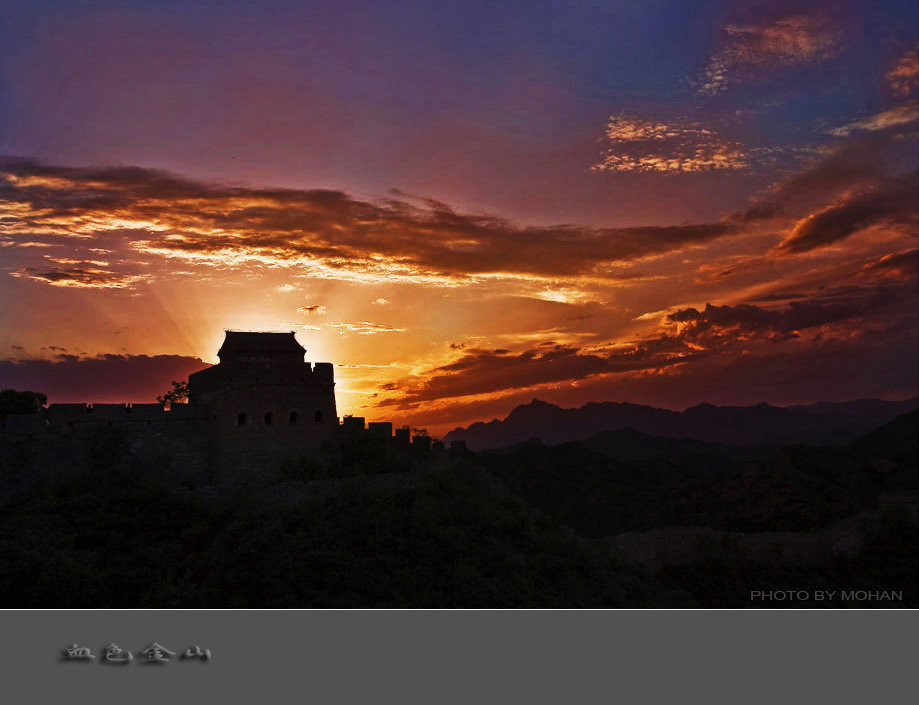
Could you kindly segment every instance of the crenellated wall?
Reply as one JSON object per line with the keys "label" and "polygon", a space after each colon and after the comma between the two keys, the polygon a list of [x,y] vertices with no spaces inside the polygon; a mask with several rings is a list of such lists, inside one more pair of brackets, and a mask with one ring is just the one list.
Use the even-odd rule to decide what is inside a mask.
{"label": "crenellated wall", "polygon": [[165,474],[182,483],[200,484],[211,480],[210,445],[207,422],[208,408],[177,405],[166,411],[161,404],[53,404],[41,413],[25,415],[9,415],[0,425],[0,488],[9,495],[40,479],[60,479],[101,464],[114,466],[130,457],[154,471]]}
{"label": "crenellated wall", "polygon": [[39,414],[11,415],[0,423],[0,452],[15,460],[6,464],[31,468],[29,472],[43,472],[42,468],[77,469],[91,465],[93,434],[106,428],[118,433],[134,457],[158,470],[176,473],[210,484],[238,484],[272,479],[283,463],[296,462],[337,437],[367,436],[388,440],[398,450],[416,457],[445,451],[425,435],[411,439],[408,427],[394,430],[390,422],[374,422],[366,430],[364,418],[347,416],[340,427],[337,414],[333,363],[304,362],[305,351],[292,333],[228,332],[219,353],[220,363],[189,376],[189,403],[167,406],[157,403],[131,404],[53,404]]}

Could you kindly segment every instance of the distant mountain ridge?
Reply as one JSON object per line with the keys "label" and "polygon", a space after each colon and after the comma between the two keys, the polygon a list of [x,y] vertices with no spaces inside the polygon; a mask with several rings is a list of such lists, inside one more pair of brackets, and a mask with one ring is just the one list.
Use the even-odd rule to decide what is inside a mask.
{"label": "distant mountain ridge", "polygon": [[903,505],[894,511],[904,518],[913,507],[919,486],[916,464],[919,453],[919,411],[913,410],[839,447],[789,445],[775,450],[645,436],[633,431],[604,432],[588,440],[555,445],[522,443],[497,451],[480,453],[475,457],[511,492],[548,517],[587,537],[597,538],[666,527],[698,527],[735,532],[815,532],[860,513],[877,511],[881,500]]}
{"label": "distant mountain ridge", "polygon": [[704,402],[680,412],[625,402],[591,402],[581,407],[566,409],[537,399],[513,409],[505,419],[474,423],[466,428],[459,427],[445,435],[444,441],[465,440],[470,449],[479,450],[503,447],[536,438],[548,446],[589,439],[602,432],[629,429],[648,435],[677,439],[692,438],[707,442],[745,446],[824,445],[841,445],[919,407],[919,397],[901,401],[862,399],[845,402],[821,402],[809,405],[778,407],[763,403],[753,406],[716,406]]}

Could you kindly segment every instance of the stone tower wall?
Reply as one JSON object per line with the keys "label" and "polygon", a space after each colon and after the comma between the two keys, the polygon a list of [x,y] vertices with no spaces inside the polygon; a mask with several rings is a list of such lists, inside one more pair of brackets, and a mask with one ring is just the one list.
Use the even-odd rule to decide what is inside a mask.
{"label": "stone tower wall", "polygon": [[284,459],[295,460],[318,448],[335,434],[338,424],[332,363],[303,363],[303,352],[247,351],[243,353],[227,352],[225,343],[219,364],[191,375],[189,379],[190,405],[207,405],[210,411],[209,426],[213,474],[218,483],[234,483],[254,480],[278,468]]}

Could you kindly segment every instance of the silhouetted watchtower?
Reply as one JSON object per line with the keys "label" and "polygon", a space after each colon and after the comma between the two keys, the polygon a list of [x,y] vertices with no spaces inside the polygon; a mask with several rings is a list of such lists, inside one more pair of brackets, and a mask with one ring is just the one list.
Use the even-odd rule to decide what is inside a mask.
{"label": "silhouetted watchtower", "polygon": [[286,457],[299,457],[305,452],[318,447],[335,433],[338,423],[334,391],[334,376],[332,363],[310,363],[304,361],[305,350],[296,339],[294,332],[270,332],[226,331],[226,337],[218,353],[219,364],[189,375],[189,404],[208,404],[212,414],[210,421],[215,473],[220,481],[233,481],[244,478],[246,474]]}

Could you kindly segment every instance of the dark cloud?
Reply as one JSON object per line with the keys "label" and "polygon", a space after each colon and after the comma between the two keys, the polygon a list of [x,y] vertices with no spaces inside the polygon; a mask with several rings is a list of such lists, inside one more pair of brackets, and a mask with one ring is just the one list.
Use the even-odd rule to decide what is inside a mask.
{"label": "dark cloud", "polygon": [[0,388],[33,389],[47,394],[50,402],[152,402],[171,387],[171,381],[186,379],[189,374],[208,366],[197,358],[174,355],[130,355],[108,354],[91,357],[82,357],[70,354],[60,354],[51,359],[0,360]]}
{"label": "dark cloud", "polygon": [[822,148],[804,168],[776,182],[757,197],[750,207],[730,215],[726,220],[743,226],[777,219],[784,216],[809,214],[817,208],[827,205],[846,193],[868,192],[890,176],[887,165],[888,161],[904,152],[896,129],[878,133],[849,137]]}
{"label": "dark cloud", "polygon": [[714,263],[706,263],[699,266],[696,275],[693,280],[695,284],[705,284],[718,281],[743,272],[760,270],[773,264],[770,259],[760,256],[746,257],[731,258],[725,261],[718,261]]}
{"label": "dark cloud", "polygon": [[[815,341],[791,340],[782,346],[766,345],[744,354],[698,356],[691,364],[675,365],[649,373],[645,372],[599,375],[578,381],[577,386],[566,384],[543,387],[538,392],[538,398],[563,406],[581,406],[585,400],[624,401],[680,410],[703,401],[720,405],[751,405],[763,402],[780,405],[827,400],[841,401],[867,397],[906,398],[919,395],[919,367],[915,364],[917,344],[914,322],[910,322],[854,339],[828,337]],[[507,394],[485,399],[457,400],[440,410],[426,409],[418,416],[430,424],[442,424],[461,419],[468,421],[505,417],[516,405],[528,402],[534,395],[533,390],[513,390]]]}
{"label": "dark cloud", "polygon": [[[19,204],[14,213],[21,232],[41,230],[85,238],[128,237],[140,252],[229,264],[249,261],[277,265],[315,265],[315,274],[341,278],[349,274],[380,279],[438,277],[456,280],[486,274],[569,276],[589,274],[604,277],[603,264],[663,254],[740,233],[740,225],[730,222],[615,228],[591,228],[572,225],[525,227],[494,216],[458,213],[446,204],[426,199],[416,203],[391,199],[375,203],[361,202],[337,191],[250,188],[198,183],[159,171],[136,168],[87,169],[49,166],[22,159],[0,163],[0,212],[3,202]],[[43,279],[104,276],[98,272],[47,271],[30,273]]]}
{"label": "dark cloud", "polygon": [[[50,166],[24,159],[0,161],[0,216],[6,202],[10,214],[3,223],[7,238],[45,232],[84,245],[122,241],[123,268],[139,258],[164,256],[220,266],[251,264],[297,267],[313,277],[371,282],[411,281],[450,285],[469,283],[477,277],[589,277],[598,282],[624,279],[607,265],[661,255],[744,233],[767,221],[807,214],[775,251],[781,254],[801,253],[832,243],[872,225],[903,225],[915,217],[915,176],[885,177],[879,146],[891,142],[891,134],[847,138],[814,165],[776,185],[749,208],[717,222],[674,225],[601,228],[570,225],[527,227],[487,214],[459,213],[448,205],[431,199],[358,201],[339,191],[254,188],[196,182],[159,171],[128,167],[94,169]],[[74,260],[55,266],[21,268],[15,275],[59,286],[127,288],[142,280],[142,274],[111,271],[103,262]]]}
{"label": "dark cloud", "polygon": [[576,389],[540,391],[540,399],[580,406],[584,399],[601,399],[642,403],[667,408],[680,409],[703,402],[726,405],[749,405],[764,402],[778,405],[829,400],[847,400],[868,397],[908,398],[919,394],[916,359],[917,340],[914,323],[907,329],[882,330],[853,340],[828,337],[815,342],[792,340],[779,346],[768,345],[752,350],[749,354],[709,355],[690,364],[669,368],[669,374],[621,375],[588,379]]}
{"label": "dark cloud", "polygon": [[[768,228],[770,224],[785,229],[791,221],[790,231],[771,254],[781,256],[799,254],[829,246],[863,230],[875,227],[888,228],[898,232],[914,233],[919,221],[919,200],[915,197],[919,186],[914,164],[910,164],[910,171],[892,176],[887,165],[891,163],[904,163],[904,139],[913,127],[897,123],[871,134],[851,136],[823,149],[822,155],[805,168],[774,184],[757,197],[749,208],[729,215],[725,220],[745,228]],[[718,273],[706,273],[702,281],[711,281],[737,271],[735,266]],[[699,270],[712,270],[718,265],[708,265]]]}
{"label": "dark cloud", "polygon": [[761,203],[744,210],[730,215],[727,221],[743,224],[754,223],[760,221],[770,220],[780,213],[779,209],[775,204],[769,203]]}
{"label": "dark cloud", "polygon": [[765,302],[786,301],[796,299],[806,298],[808,294],[796,292],[781,292],[760,296],[752,300],[756,302]]}
{"label": "dark cloud", "polygon": [[298,307],[297,311],[309,315],[322,315],[326,313],[326,307],[323,305],[317,304],[309,305]]}
{"label": "dark cloud", "polygon": [[72,266],[68,267],[34,268],[28,267],[11,272],[11,276],[36,280],[56,286],[82,288],[129,288],[146,277],[138,275],[119,274],[103,268],[89,266],[87,267]]}
{"label": "dark cloud", "polygon": [[388,386],[392,389],[402,391],[403,396],[382,401],[377,406],[395,406],[405,408],[414,403],[448,398],[486,394],[547,384],[584,379],[593,375],[642,369],[664,367],[686,361],[694,355],[690,350],[677,354],[663,346],[644,343],[621,351],[599,352],[587,352],[571,345],[553,344],[549,346],[541,345],[517,353],[504,349],[473,348],[464,350],[462,355],[453,362],[430,370],[424,377],[409,378]]}
{"label": "dark cloud", "polygon": [[[765,402],[778,405],[828,400],[844,400],[867,397],[905,398],[919,395],[919,368],[915,365],[916,332],[913,324],[905,324],[854,339],[827,337],[814,341],[793,339],[781,346],[765,345],[746,354],[723,354],[699,355],[688,364],[677,364],[653,370],[594,375],[577,381],[576,385],[564,383],[542,386],[538,392],[538,398],[564,406],[581,406],[585,399],[633,402],[680,410],[703,401],[724,405],[749,405]],[[396,413],[405,421],[416,419],[430,425],[465,424],[476,420],[505,417],[516,405],[528,402],[534,395],[534,390],[510,389],[485,398],[451,399],[449,405],[438,408],[416,404],[389,404],[380,409],[379,418],[391,419]]]}
{"label": "dark cloud", "polygon": [[759,339],[763,339],[775,342],[799,335],[803,331],[843,321],[864,315],[876,315],[890,305],[905,300],[903,289],[894,286],[848,287],[824,291],[803,300],[794,300],[780,308],[770,308],[748,304],[719,306],[709,304],[701,311],[689,307],[666,316],[666,323],[678,325],[677,337],[685,341],[710,346],[733,345]]}
{"label": "dark cloud", "polygon": [[792,340],[808,345],[827,339],[857,338],[865,328],[855,322],[865,316],[886,315],[885,322],[910,318],[915,299],[904,286],[842,287],[822,291],[780,307],[766,307],[747,304],[718,306],[709,304],[702,310],[687,308],[668,314],[660,331],[628,344],[611,343],[586,349],[545,341],[523,351],[485,348],[452,349],[462,352],[453,362],[432,369],[423,375],[407,378],[382,386],[381,390],[402,393],[381,401],[376,406],[408,410],[420,403],[470,396],[495,394],[506,395],[530,387],[577,383],[597,376],[623,374],[644,375],[669,374],[677,368],[684,370],[705,364],[712,357],[736,357]]}
{"label": "dark cloud", "polygon": [[871,226],[892,226],[911,227],[910,233],[915,231],[919,209],[917,198],[919,183],[915,173],[886,180],[866,191],[852,195],[828,206],[797,222],[789,236],[780,243],[775,252],[781,254],[798,254],[829,245]]}

